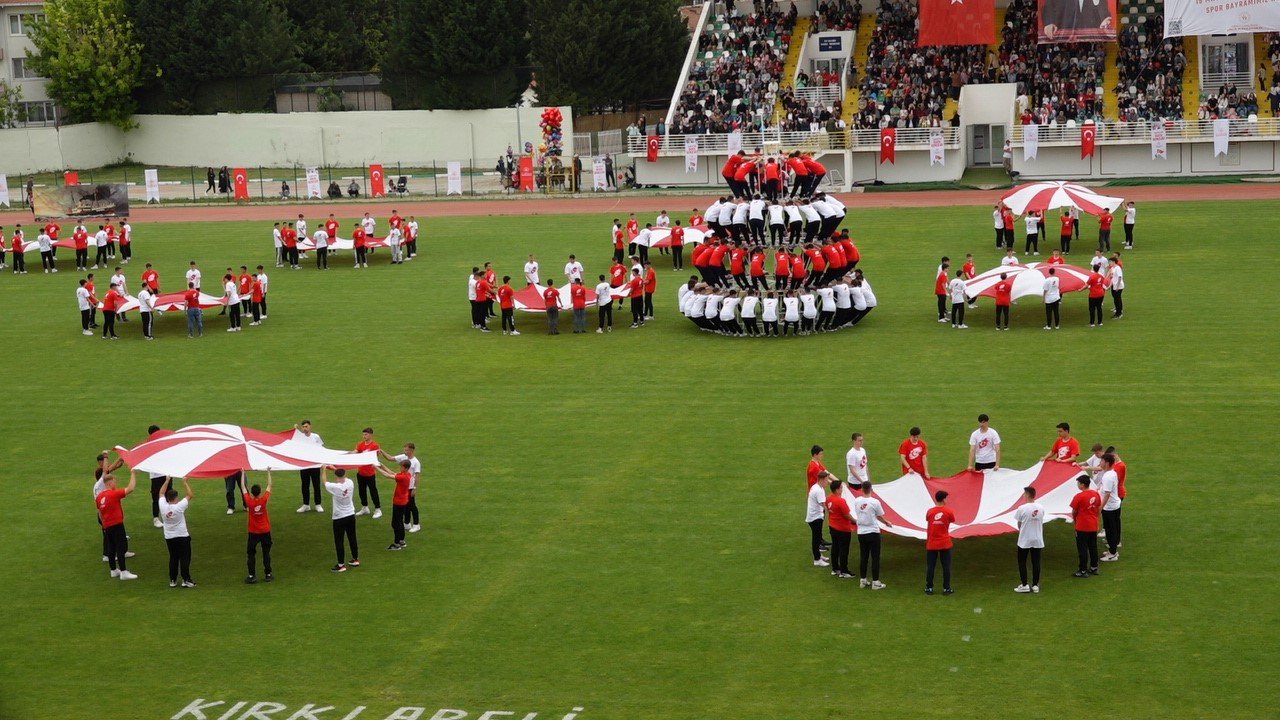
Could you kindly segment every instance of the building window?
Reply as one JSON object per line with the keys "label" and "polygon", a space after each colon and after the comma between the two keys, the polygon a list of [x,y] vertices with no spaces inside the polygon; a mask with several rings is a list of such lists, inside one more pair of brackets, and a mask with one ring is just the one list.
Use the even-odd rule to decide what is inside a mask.
{"label": "building window", "polygon": [[42,21],[46,18],[43,14],[35,13],[22,13],[18,14],[10,14],[9,17],[11,35],[21,36],[29,34],[32,24],[37,21]]}
{"label": "building window", "polygon": [[12,58],[13,79],[17,80],[38,78],[39,76],[32,70],[27,67],[26,58]]}
{"label": "building window", "polygon": [[30,125],[51,125],[57,122],[56,107],[54,101],[37,101],[35,102],[23,102],[19,104],[19,122]]}

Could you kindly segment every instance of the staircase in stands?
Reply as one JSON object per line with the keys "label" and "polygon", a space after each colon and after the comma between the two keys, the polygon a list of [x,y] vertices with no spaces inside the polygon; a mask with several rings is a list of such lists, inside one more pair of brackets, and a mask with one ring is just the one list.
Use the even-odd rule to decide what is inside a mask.
{"label": "staircase in stands", "polygon": [[1184,41],[1184,53],[1187,59],[1182,86],[1182,93],[1184,104],[1184,120],[1195,120],[1198,116],[1200,101],[1198,42],[1197,37],[1186,37]]}
{"label": "staircase in stands", "polygon": [[1258,62],[1265,68],[1267,81],[1263,86],[1255,89],[1259,102],[1259,108],[1258,117],[1263,118],[1272,117],[1269,99],[1267,95],[1270,89],[1270,79],[1274,77],[1275,70],[1268,55],[1269,46],[1266,39],[1266,33],[1254,33],[1255,56]]}
{"label": "staircase in stands", "polygon": [[875,12],[870,12],[861,17],[855,37],[855,44],[852,61],[859,72],[858,79],[851,83],[846,92],[843,107],[842,118],[847,125],[852,126],[853,117],[857,112],[860,95],[858,87],[863,73],[865,73],[869,52],[869,47],[876,24]]}
{"label": "staircase in stands", "polygon": [[1118,42],[1109,42],[1105,44],[1106,53],[1103,78],[1097,92],[1103,102],[1103,118],[1114,119],[1119,115],[1118,99],[1116,89],[1120,79],[1118,56]]}
{"label": "staircase in stands", "polygon": [[[784,64],[783,75],[779,83],[779,90],[793,88],[796,70],[801,58],[804,41],[810,31],[811,21],[809,17],[798,17],[792,32],[787,56]],[[785,114],[780,98],[775,105],[775,125]]]}

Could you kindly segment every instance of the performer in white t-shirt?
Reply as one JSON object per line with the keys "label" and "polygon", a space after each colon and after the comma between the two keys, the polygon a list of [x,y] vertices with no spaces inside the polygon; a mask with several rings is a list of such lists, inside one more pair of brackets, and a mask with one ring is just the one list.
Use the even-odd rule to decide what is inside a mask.
{"label": "performer in white t-shirt", "polygon": [[524,276],[527,284],[531,285],[535,285],[539,284],[539,266],[534,254],[530,254],[527,261],[524,266]]}
{"label": "performer in white t-shirt", "polygon": [[1119,548],[1121,541],[1121,516],[1122,502],[1118,493],[1118,475],[1113,468],[1117,457],[1108,451],[1101,456],[1099,470],[1096,480],[1098,492],[1101,496],[1101,517],[1108,551],[1102,554],[1100,561],[1119,561]]}
{"label": "performer in white t-shirt", "polygon": [[978,416],[979,427],[970,434],[969,445],[968,470],[999,470],[1001,455],[1001,440],[997,431],[989,426],[989,416],[984,413]]}
{"label": "performer in white t-shirt", "polygon": [[[322,487],[332,496],[332,517],[334,544],[338,563],[330,569],[334,572],[347,572],[348,565],[359,568],[358,549],[353,495],[354,489],[353,481],[346,477],[345,469],[337,469],[335,473],[336,477],[334,483],[327,480],[327,468],[321,468]],[[351,562],[347,563],[343,544],[344,538],[351,551]]]}
{"label": "performer in white t-shirt", "polygon": [[1048,275],[1043,282],[1043,292],[1046,316],[1045,330],[1060,329],[1060,307],[1061,297],[1059,280],[1056,276],[1056,269],[1051,267],[1047,271]]}
{"label": "performer in white t-shirt", "polygon": [[[1044,545],[1043,535],[1044,507],[1035,501],[1036,489],[1029,486],[1024,488],[1023,497],[1025,502],[1015,511],[1015,518],[1019,531],[1017,543],[1020,584],[1013,590],[1020,593],[1038,593],[1041,571],[1041,556]],[[1031,561],[1032,571],[1031,581],[1028,585],[1027,563],[1028,557]]]}
{"label": "performer in white t-shirt", "polygon": [[864,442],[862,433],[856,432],[851,435],[852,446],[846,454],[847,482],[851,488],[858,488],[864,483],[870,481],[868,469],[867,453],[863,446]]}
{"label": "performer in white t-shirt", "polygon": [[177,587],[179,575],[182,579],[181,585],[185,588],[197,587],[190,574],[191,555],[191,540],[186,523],[185,514],[193,495],[189,482],[183,477],[185,496],[180,501],[178,492],[171,487],[171,479],[166,478],[159,491],[160,497],[158,502],[163,533],[169,553],[169,587]]}
{"label": "performer in white t-shirt", "polygon": [[1125,235],[1124,246],[1125,249],[1132,249],[1134,244],[1133,235],[1134,227],[1136,223],[1136,208],[1134,202],[1131,201],[1126,204],[1124,218],[1124,231]]}
{"label": "performer in white t-shirt", "polygon": [[827,567],[831,564],[821,554],[823,539],[822,529],[823,525],[826,495],[829,487],[829,480],[821,474],[814,485],[809,488],[806,509],[806,522],[811,530],[811,548],[814,567]]}
{"label": "performer in white t-shirt", "polygon": [[[887,587],[879,578],[880,573],[881,539],[880,526],[893,527],[892,523],[885,518],[883,508],[879,500],[872,496],[872,485],[870,481],[866,481],[861,484],[860,493],[850,504],[855,518],[860,555],[859,571],[860,587],[871,587],[874,591]],[[868,579],[868,565],[870,565],[870,579]]]}

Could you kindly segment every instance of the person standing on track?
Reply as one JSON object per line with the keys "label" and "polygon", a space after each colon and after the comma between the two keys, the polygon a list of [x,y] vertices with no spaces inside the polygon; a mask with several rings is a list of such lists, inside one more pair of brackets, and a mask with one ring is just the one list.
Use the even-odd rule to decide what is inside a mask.
{"label": "person standing on track", "polygon": [[271,560],[272,540],[268,504],[271,495],[272,481],[271,471],[267,470],[267,483],[265,491],[256,483],[246,490],[244,474],[241,474],[240,487],[242,498],[248,514],[247,562],[248,572],[245,582],[250,585],[256,583],[256,550],[261,545],[263,557],[264,580],[271,583],[274,579]]}
{"label": "person standing on track", "polygon": [[118,488],[115,476],[107,472],[101,479],[104,488],[95,496],[95,503],[106,539],[106,548],[105,553],[108,559],[111,577],[123,580],[132,580],[138,577],[126,569],[126,559],[130,554],[128,548],[128,537],[124,525],[124,516],[121,500],[136,489],[136,473],[131,469],[129,483],[124,489]]}
{"label": "person standing on track", "polygon": [[[344,469],[335,470],[336,482],[329,482],[327,478],[327,468],[321,468],[321,484],[332,497],[332,517],[333,533],[337,562],[331,569],[334,572],[346,572],[349,566],[360,567],[352,482],[347,477]],[[344,538],[350,550],[351,559],[350,563],[346,563],[346,553],[344,547]]]}

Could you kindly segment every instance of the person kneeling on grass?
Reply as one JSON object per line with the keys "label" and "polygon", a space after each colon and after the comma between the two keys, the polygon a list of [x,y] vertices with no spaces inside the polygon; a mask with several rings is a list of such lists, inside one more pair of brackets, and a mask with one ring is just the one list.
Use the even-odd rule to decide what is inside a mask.
{"label": "person kneeling on grass", "polygon": [[403,550],[407,545],[405,539],[406,525],[409,519],[409,506],[410,488],[413,478],[410,468],[412,464],[408,457],[399,462],[399,472],[394,472],[380,465],[375,468],[379,473],[395,481],[395,488],[393,498],[392,519],[393,541],[386,550]]}
{"label": "person kneeling on grass", "polygon": [[247,558],[248,574],[245,581],[247,585],[256,583],[256,549],[261,544],[263,556],[263,566],[266,582],[272,582],[274,578],[272,571],[271,555],[272,541],[269,516],[267,506],[271,495],[272,479],[270,470],[267,470],[267,483],[265,491],[256,483],[246,490],[244,473],[240,474],[240,487],[243,499],[248,515],[248,531]]}

